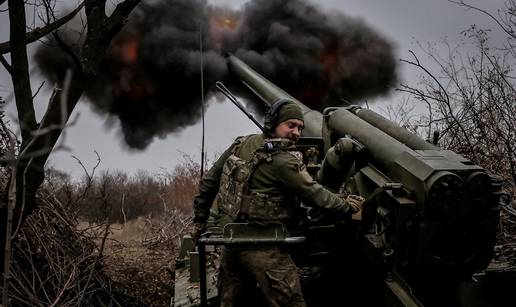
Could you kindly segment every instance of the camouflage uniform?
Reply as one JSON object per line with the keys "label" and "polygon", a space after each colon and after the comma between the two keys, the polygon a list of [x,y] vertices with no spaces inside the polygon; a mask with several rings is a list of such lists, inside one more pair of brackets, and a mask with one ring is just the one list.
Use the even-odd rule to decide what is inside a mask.
{"label": "camouflage uniform", "polygon": [[[327,190],[312,179],[302,161],[287,150],[281,149],[273,149],[270,155],[257,164],[250,178],[242,210],[239,215],[231,220],[262,225],[273,223],[279,223],[288,224],[292,222],[292,213],[295,209],[297,196],[311,204],[339,213],[352,213],[353,209],[347,202]],[[295,265],[287,252],[277,247],[246,249],[226,248],[223,253],[221,273],[222,273],[221,306],[234,306],[237,302],[238,294],[242,293],[241,288],[242,280],[244,275],[253,279],[257,284],[270,306],[305,306],[301,291],[299,279]],[[195,197],[194,208],[194,222],[203,224],[207,220],[212,203],[219,192],[219,186],[224,166],[233,153],[242,159],[248,161],[256,157],[256,152],[263,148],[266,140],[263,134],[247,136],[244,140],[239,139],[219,158],[200,183],[199,194]]]}

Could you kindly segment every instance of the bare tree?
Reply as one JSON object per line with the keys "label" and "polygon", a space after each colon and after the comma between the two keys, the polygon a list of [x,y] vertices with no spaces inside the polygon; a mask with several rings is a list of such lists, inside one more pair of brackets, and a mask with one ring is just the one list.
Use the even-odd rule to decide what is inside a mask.
{"label": "bare tree", "polygon": [[[106,0],[85,0],[69,13],[61,18],[55,16],[55,0],[39,0],[32,2],[9,0],[8,5],[10,28],[10,41],[0,44],[0,61],[7,72],[11,75],[21,135],[20,153],[14,162],[17,176],[11,178],[16,184],[16,204],[14,212],[15,229],[36,208],[35,195],[44,178],[44,166],[51,151],[54,147],[79,99],[88,83],[96,76],[103,58],[112,40],[121,29],[132,11],[141,0],[130,0],[120,1],[109,16],[106,13]],[[28,66],[27,45],[47,35],[53,35],[59,45],[74,61],[73,74],[69,73],[67,78],[56,83],[46,111],[41,121],[37,122],[34,109],[34,100]],[[81,11],[83,9],[87,25],[84,42],[77,49],[73,49],[60,39],[57,30]],[[6,241],[7,222],[7,205],[2,205],[0,211],[0,263],[4,263],[4,253]],[[44,25],[30,29],[26,19],[26,7],[30,5],[36,5]],[[3,55],[10,53],[10,64]]]}
{"label": "bare tree", "polygon": [[[492,19],[505,36],[505,40],[502,46],[495,46],[490,40],[490,32],[473,25],[463,33],[476,52],[465,52],[444,42],[448,52],[444,55],[431,48],[421,48],[437,69],[432,71],[428,65],[424,65],[416,53],[411,52],[412,58],[403,61],[423,72],[417,85],[402,84],[399,90],[409,93],[416,99],[424,103],[428,112],[419,121],[429,134],[433,130],[441,131],[439,143],[442,147],[453,150],[470,158],[473,162],[502,177],[503,190],[516,198],[516,43],[516,0],[510,0],[495,13],[471,5],[464,1],[449,1],[468,9],[480,12]],[[513,249],[516,238],[516,211],[514,203],[502,207],[495,257],[501,257],[516,265],[516,254]]]}
{"label": "bare tree", "polygon": [[440,143],[443,147],[451,149],[467,156],[474,162],[502,176],[507,184],[514,190],[516,183],[516,89],[515,72],[516,48],[510,44],[500,48],[490,48],[488,32],[473,25],[463,33],[475,44],[477,54],[462,53],[445,43],[449,52],[443,57],[433,49],[422,49],[438,69],[435,73],[422,63],[415,53],[411,51],[412,59],[402,60],[423,72],[418,86],[402,84],[399,90],[409,93],[427,106],[426,126],[428,130],[437,130],[441,132]]}

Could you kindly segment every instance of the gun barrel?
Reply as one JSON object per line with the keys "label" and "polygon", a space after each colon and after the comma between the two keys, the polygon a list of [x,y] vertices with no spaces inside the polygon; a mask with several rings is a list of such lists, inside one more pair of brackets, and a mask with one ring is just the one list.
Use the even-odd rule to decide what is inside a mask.
{"label": "gun barrel", "polygon": [[229,70],[233,73],[252,91],[263,101],[270,106],[280,100],[289,100],[297,104],[303,111],[305,119],[305,127],[303,131],[303,136],[316,137],[320,137],[322,134],[322,114],[319,112],[311,109],[302,103],[255,71],[242,61],[233,55],[228,55],[227,59]]}
{"label": "gun barrel", "polygon": [[399,126],[391,121],[376,113],[370,110],[359,108],[361,107],[356,107],[351,109],[352,112],[362,119],[375,127],[391,136],[400,142],[406,145],[410,148],[414,150],[440,150],[440,148],[432,144],[427,142],[416,135]]}
{"label": "gun barrel", "polygon": [[328,114],[327,120],[328,126],[342,136],[347,135],[351,135],[368,148],[373,157],[374,160],[386,167],[390,168],[391,163],[404,152],[413,152],[413,150],[401,143],[393,137],[370,124],[348,110],[343,108],[339,108]]}

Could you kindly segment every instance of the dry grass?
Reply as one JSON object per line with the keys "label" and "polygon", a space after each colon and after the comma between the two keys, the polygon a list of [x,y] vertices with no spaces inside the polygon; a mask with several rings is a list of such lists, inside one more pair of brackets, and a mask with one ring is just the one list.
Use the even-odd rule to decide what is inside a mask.
{"label": "dry grass", "polygon": [[110,289],[110,280],[103,275],[102,253],[102,244],[96,245],[94,241],[95,236],[102,236],[102,230],[98,228],[85,228],[78,230],[76,217],[64,209],[60,202],[51,195],[41,192],[38,198],[39,204],[38,209],[30,216],[13,241],[13,251],[11,255],[11,263],[8,293],[11,306],[102,306],[109,302],[117,301]]}
{"label": "dry grass", "polygon": [[[175,260],[179,243],[179,238],[188,231],[190,220],[177,212],[169,212],[165,216],[155,219],[141,217],[123,224],[112,224],[105,249],[104,265],[106,275],[112,280],[113,290],[123,295],[130,296],[135,306],[169,306],[173,291],[174,281],[173,276]],[[82,223],[81,227],[92,226],[87,223]]]}
{"label": "dry grass", "polygon": [[170,299],[173,295],[173,276],[175,253],[173,250],[154,250],[144,247],[140,244],[133,243],[122,249],[114,248],[106,248],[105,269],[106,273],[113,282],[113,289],[117,292],[129,296],[141,306],[169,306]]}
{"label": "dry grass", "polygon": [[67,174],[51,171],[40,192],[38,209],[29,218],[13,243],[10,287],[8,289],[12,306],[169,306],[173,291],[173,276],[176,253],[181,237],[188,232],[191,224],[191,206],[198,182],[198,166],[188,159],[184,165],[159,175],[142,173],[130,178],[121,172],[109,173],[80,182],[72,182]]}

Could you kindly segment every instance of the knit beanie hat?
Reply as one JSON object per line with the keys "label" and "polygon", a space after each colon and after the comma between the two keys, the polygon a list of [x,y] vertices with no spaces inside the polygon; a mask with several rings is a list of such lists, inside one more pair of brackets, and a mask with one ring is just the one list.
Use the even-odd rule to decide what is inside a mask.
{"label": "knit beanie hat", "polygon": [[304,122],[304,118],[303,113],[301,109],[296,103],[292,102],[288,102],[282,106],[281,107],[279,111],[277,120],[277,124],[281,124],[280,123],[290,119],[296,119],[300,120]]}

